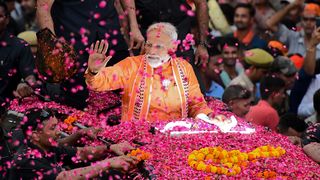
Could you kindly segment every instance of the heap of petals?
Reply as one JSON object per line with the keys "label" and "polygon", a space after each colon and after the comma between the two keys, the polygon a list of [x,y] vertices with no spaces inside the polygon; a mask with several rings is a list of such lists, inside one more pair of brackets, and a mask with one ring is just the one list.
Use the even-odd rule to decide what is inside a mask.
{"label": "heap of petals", "polygon": [[[97,116],[95,108],[89,107],[87,112],[81,111],[52,102],[43,102],[33,99],[26,99],[19,103],[17,100],[12,101],[10,109],[23,112],[27,109],[35,107],[41,108],[45,107],[58,109],[60,112],[77,118],[77,122],[89,126],[99,127],[104,129],[100,135],[116,142],[120,142],[126,140],[139,147],[143,151],[151,153],[152,157],[145,162],[155,167],[155,173],[159,179],[193,179],[213,177],[227,178],[227,175],[219,175],[195,170],[188,165],[188,156],[192,151],[207,147],[214,147],[219,146],[228,151],[235,150],[240,150],[243,152],[250,152],[259,147],[268,145],[276,147],[281,147],[287,152],[279,157],[262,158],[248,164],[248,167],[242,169],[240,173],[228,178],[234,179],[245,178],[255,179],[264,176],[275,176],[279,178],[298,179],[320,179],[320,166],[305,155],[300,147],[293,145],[286,137],[267,130],[261,126],[256,127],[256,132],[251,134],[223,133],[220,132],[212,134],[207,133],[194,135],[186,135],[174,137],[162,133],[154,129],[154,125],[143,121],[123,122],[119,125],[115,126],[108,126],[105,121]],[[234,115],[230,112],[226,111],[226,107],[222,102],[208,98],[208,105],[218,114],[222,113],[228,116]],[[106,102],[110,102],[114,100],[112,96],[107,96],[98,97]],[[93,145],[101,143],[98,140],[94,141],[85,140],[86,145]],[[249,126],[244,120],[237,118],[239,126]],[[99,107],[99,103],[93,103],[95,107]],[[272,172],[271,175],[264,172]],[[72,129],[76,132],[76,127]]]}

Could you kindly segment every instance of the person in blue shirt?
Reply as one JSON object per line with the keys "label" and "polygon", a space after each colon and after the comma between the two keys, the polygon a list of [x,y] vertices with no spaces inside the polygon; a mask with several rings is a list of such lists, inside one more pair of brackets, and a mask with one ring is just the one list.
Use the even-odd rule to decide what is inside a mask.
{"label": "person in blue shirt", "polygon": [[220,74],[221,72],[220,66],[222,62],[221,54],[217,47],[218,47],[218,41],[214,40],[210,42],[210,47],[208,52],[209,56],[208,62],[202,66],[201,71],[201,78],[204,83],[205,87],[205,95],[207,96],[216,98],[221,100],[224,89],[222,85],[223,84],[220,78]]}

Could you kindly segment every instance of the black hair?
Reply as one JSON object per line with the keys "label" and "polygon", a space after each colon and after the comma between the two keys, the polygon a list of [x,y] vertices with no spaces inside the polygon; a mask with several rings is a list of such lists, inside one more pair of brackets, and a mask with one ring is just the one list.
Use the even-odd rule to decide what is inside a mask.
{"label": "black hair", "polygon": [[268,46],[267,48],[267,52],[273,56],[275,58],[279,56],[284,56],[285,55],[282,51],[277,48]]}
{"label": "black hair", "polygon": [[285,87],[285,82],[279,77],[272,75],[266,75],[266,76],[262,78],[260,84],[260,88],[261,98],[265,100],[269,98],[273,93],[278,92],[283,88]]}
{"label": "black hair", "polygon": [[252,4],[246,3],[240,3],[235,6],[235,11],[239,8],[245,8],[249,10],[249,13],[251,17],[254,17],[256,12],[254,6],[253,8]]}
{"label": "black hair", "polygon": [[4,2],[0,1],[0,8],[1,6],[4,10],[6,16],[9,16],[9,11],[7,6]]}
{"label": "black hair", "polygon": [[33,109],[29,109],[25,114],[25,117],[23,121],[21,122],[20,127],[22,130],[25,136],[27,137],[27,130],[31,128],[33,130],[37,130],[39,126],[40,125],[51,117],[55,117],[57,113],[55,109],[49,109],[31,108]]}
{"label": "black hair", "polygon": [[227,87],[224,92],[222,97],[222,101],[227,104],[232,100],[239,99],[249,99],[251,96],[251,92],[242,86],[240,85],[232,85],[228,87]]}
{"label": "black hair", "polygon": [[217,37],[209,36],[208,41],[208,53],[210,57],[218,55],[222,54],[221,53],[221,49],[220,45],[222,37],[221,39],[221,37]]}
{"label": "black hair", "polygon": [[221,49],[226,45],[228,46],[235,47],[239,50],[241,46],[241,42],[236,38],[232,37],[223,37],[221,40],[221,47],[222,45]]}
{"label": "black hair", "polygon": [[302,119],[297,116],[296,114],[292,113],[287,113],[280,117],[280,120],[278,126],[279,133],[281,133],[282,134],[287,132],[290,127],[296,131],[301,133],[305,131],[308,127],[307,123]]}

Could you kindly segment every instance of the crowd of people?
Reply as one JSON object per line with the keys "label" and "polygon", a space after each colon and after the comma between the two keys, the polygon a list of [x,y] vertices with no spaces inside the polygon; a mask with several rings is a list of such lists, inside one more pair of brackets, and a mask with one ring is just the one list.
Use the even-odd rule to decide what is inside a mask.
{"label": "crowd of people", "polygon": [[[271,0],[218,0],[221,18],[215,20],[210,13],[219,10],[210,1],[200,0],[181,1],[175,0],[156,0],[152,1],[136,0],[69,0],[1,0],[0,5],[0,97],[1,113],[4,117],[12,100],[36,95],[81,110],[86,110],[89,91],[112,91],[121,89],[122,103],[121,121],[142,120],[151,122],[158,121],[167,121],[189,117],[206,121],[221,120],[225,119],[207,106],[205,98],[212,97],[223,101],[236,116],[256,125],[264,126],[271,131],[288,136],[292,143],[302,147],[306,154],[316,162],[320,162],[320,29],[320,2],[316,0],[277,1]],[[70,147],[69,139],[59,141],[59,145],[53,148],[50,141],[58,139],[57,120],[51,110],[32,109],[26,112],[26,121],[21,127],[23,134],[28,140],[27,146],[36,149],[43,155],[47,152],[53,152],[54,156],[36,163],[49,178],[65,179],[67,177],[82,178],[85,174],[89,174],[88,178],[102,176],[101,171],[107,171],[113,175],[119,172],[111,172],[110,168],[126,171],[138,164],[135,158],[124,156],[124,152],[133,148],[127,142],[111,147],[92,147],[82,148]],[[44,54],[57,57],[55,53],[60,53],[67,59],[74,56],[76,70],[72,76],[60,82],[48,81],[52,72],[48,72],[45,77],[37,72],[42,72],[36,62],[46,58]],[[105,158],[110,149],[120,156],[103,160],[96,165],[65,171],[59,168],[49,171],[53,159],[56,163],[61,154],[65,158],[76,156],[83,161],[90,154],[91,160]],[[29,155],[27,147],[14,157],[16,166],[12,171],[11,178],[32,178],[38,175],[28,168],[28,162],[23,155]],[[60,42],[65,46],[70,46],[76,56],[70,55],[58,46],[55,42]],[[222,19],[229,25],[225,30],[214,26]],[[44,44],[38,40],[49,31],[51,38]],[[46,46],[56,47],[57,52],[46,52]],[[5,155],[0,155],[1,164],[6,161]],[[66,72],[50,69],[55,73],[63,74]],[[5,152],[5,148],[0,147],[0,151]],[[0,146],[5,147],[3,139]],[[29,132],[30,128],[35,131]]]}

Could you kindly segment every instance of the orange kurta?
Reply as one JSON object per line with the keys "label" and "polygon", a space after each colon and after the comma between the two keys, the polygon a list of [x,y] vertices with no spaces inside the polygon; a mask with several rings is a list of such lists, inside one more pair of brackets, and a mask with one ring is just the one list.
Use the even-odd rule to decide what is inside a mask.
{"label": "orange kurta", "polygon": [[[85,73],[86,81],[89,88],[96,91],[103,91],[119,89],[123,89],[124,93],[122,99],[122,120],[134,120],[134,114],[137,110],[136,108],[138,100],[143,101],[141,111],[137,111],[141,114],[138,119],[144,119],[148,121],[165,120],[169,120],[183,118],[184,110],[184,103],[187,110],[187,116],[194,117],[200,113],[208,114],[212,112],[212,110],[208,108],[199,88],[199,85],[191,65],[183,59],[173,59],[159,67],[155,69],[149,66],[143,56],[137,56],[133,57],[129,57],[111,67],[107,67],[101,70],[97,75],[93,76],[88,73]],[[184,75],[184,80],[179,79],[179,67]],[[138,94],[142,88],[144,92],[141,98]],[[184,81],[187,87],[187,92],[184,91],[183,84]],[[164,86],[164,79],[168,85]],[[140,87],[142,81],[144,86]]]}

